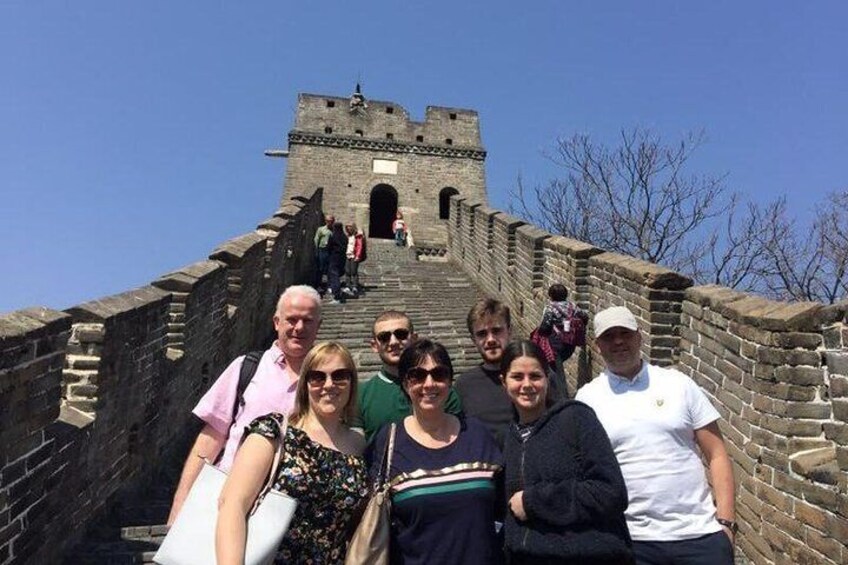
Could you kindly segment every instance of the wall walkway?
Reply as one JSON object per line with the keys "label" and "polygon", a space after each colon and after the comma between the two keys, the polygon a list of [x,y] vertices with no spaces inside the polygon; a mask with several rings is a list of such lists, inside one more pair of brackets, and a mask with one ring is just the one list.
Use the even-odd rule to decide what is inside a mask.
{"label": "wall walkway", "polygon": [[[39,307],[0,316],[0,562],[56,562],[87,533],[82,525],[96,523],[121,496],[145,488],[160,461],[184,457],[185,442],[196,430],[188,411],[230,358],[265,342],[276,297],[286,286],[307,280],[312,268],[311,235],[321,220],[321,190],[311,197],[292,199],[256,230],[222,244],[205,260],[164,275],[146,287],[82,304],[61,312]],[[739,550],[754,563],[848,563],[848,302],[828,307],[811,303],[781,303],[715,286],[694,286],[690,279],[667,269],[550,234],[481,203],[454,197],[451,202],[448,253],[458,272],[456,292],[466,297],[456,311],[467,311],[466,301],[479,290],[501,298],[512,308],[515,330],[526,335],[539,321],[548,284],[564,282],[579,303],[593,313],[609,305],[628,305],[642,323],[645,355],[657,364],[677,366],[700,384],[723,415],[722,427],[734,463],[738,486]],[[599,356],[591,345],[570,360],[571,391],[600,369]],[[367,323],[355,316],[373,316],[376,310],[364,304],[344,307],[339,332],[355,324],[358,342],[367,338]],[[417,285],[400,267],[397,277],[386,271],[382,284]],[[470,355],[459,321],[439,330],[457,335],[457,346]],[[427,300],[410,299],[412,306],[426,310]]]}

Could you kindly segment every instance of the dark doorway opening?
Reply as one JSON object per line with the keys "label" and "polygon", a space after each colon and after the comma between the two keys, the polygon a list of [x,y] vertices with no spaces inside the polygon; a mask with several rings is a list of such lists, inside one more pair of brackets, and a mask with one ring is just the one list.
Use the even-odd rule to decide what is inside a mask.
{"label": "dark doorway opening", "polygon": [[458,190],[452,187],[444,187],[439,194],[439,218],[445,220],[449,219],[450,215],[450,197],[459,194]]}
{"label": "dark doorway opening", "polygon": [[370,201],[369,237],[376,238],[393,239],[392,224],[395,218],[398,208],[398,194],[395,188],[387,184],[379,184],[371,190]]}

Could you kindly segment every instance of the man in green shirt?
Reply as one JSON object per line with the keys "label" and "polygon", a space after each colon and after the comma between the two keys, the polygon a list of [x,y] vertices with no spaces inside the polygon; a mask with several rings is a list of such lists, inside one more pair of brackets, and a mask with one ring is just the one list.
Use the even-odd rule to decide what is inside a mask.
{"label": "man in green shirt", "polygon": [[[389,310],[378,315],[374,323],[371,344],[372,350],[380,356],[382,367],[372,378],[358,387],[358,395],[359,421],[353,424],[357,427],[362,427],[368,440],[385,424],[398,421],[411,414],[411,407],[408,399],[400,384],[398,374],[398,364],[404,347],[416,339],[412,324],[408,316],[402,312]],[[445,408],[448,413],[457,414],[461,412],[461,403],[455,390],[451,388]]]}
{"label": "man in green shirt", "polygon": [[329,262],[329,254],[328,243],[332,234],[332,229],[335,219],[333,215],[325,215],[325,224],[317,228],[314,238],[314,242],[317,264],[317,268],[314,287],[323,296],[327,288],[323,285],[323,277],[327,275]]}

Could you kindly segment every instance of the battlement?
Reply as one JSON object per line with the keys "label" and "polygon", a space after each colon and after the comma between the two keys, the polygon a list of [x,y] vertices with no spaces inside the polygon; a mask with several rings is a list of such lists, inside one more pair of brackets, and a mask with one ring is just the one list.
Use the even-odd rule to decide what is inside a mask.
{"label": "battlement", "polygon": [[374,141],[393,141],[399,144],[408,144],[420,147],[461,147],[485,154],[481,145],[478,114],[475,110],[434,106],[427,106],[424,122],[411,121],[409,112],[402,106],[394,102],[371,100],[366,100],[367,108],[363,111],[352,111],[349,98],[300,93],[293,133],[351,137]]}
{"label": "battlement", "polygon": [[0,563],[57,563],[86,530],[83,526],[102,516],[116,496],[145,486],[171,460],[184,459],[189,440],[199,431],[190,411],[220,372],[238,354],[265,347],[273,330],[271,321],[279,295],[288,285],[311,281],[314,264],[311,238],[302,234],[313,233],[321,223],[321,191],[309,197],[289,201],[255,230],[220,244],[208,258],[166,274],[146,286],[81,304],[60,312],[46,308],[33,308],[0,315]]}

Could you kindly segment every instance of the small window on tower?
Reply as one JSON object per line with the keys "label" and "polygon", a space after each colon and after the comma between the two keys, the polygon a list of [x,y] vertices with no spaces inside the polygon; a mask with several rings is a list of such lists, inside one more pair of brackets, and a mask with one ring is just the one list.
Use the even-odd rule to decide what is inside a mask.
{"label": "small window on tower", "polygon": [[451,138],[446,138],[445,140],[445,144],[450,145],[452,145],[453,141]]}
{"label": "small window on tower", "polygon": [[389,114],[393,114],[394,112],[394,108],[390,106],[387,106],[386,109],[386,113]]}
{"label": "small window on tower", "polygon": [[456,120],[457,118],[457,114],[455,113],[449,113],[449,119],[452,120]]}
{"label": "small window on tower", "polygon": [[324,128],[324,133],[327,134],[332,134],[333,130],[331,126],[330,128],[329,126]]}
{"label": "small window on tower", "polygon": [[356,135],[360,136],[360,137],[364,135],[364,133],[362,129],[356,129],[355,132]]}
{"label": "small window on tower", "polygon": [[326,106],[327,108],[331,108],[335,107],[335,101],[331,100],[327,100],[326,102]]}
{"label": "small window on tower", "polygon": [[424,140],[424,139],[423,135],[417,135],[416,137],[416,141],[419,142],[423,142]]}
{"label": "small window on tower", "polygon": [[394,134],[392,133],[386,133],[386,139],[390,140],[394,139]]}

